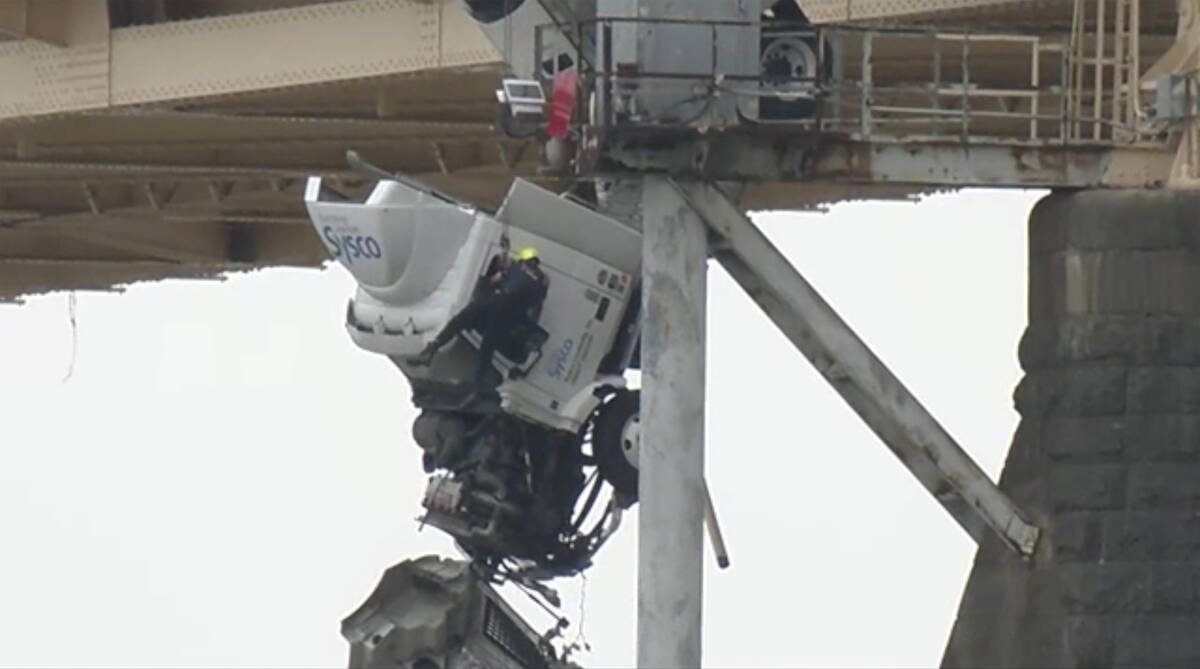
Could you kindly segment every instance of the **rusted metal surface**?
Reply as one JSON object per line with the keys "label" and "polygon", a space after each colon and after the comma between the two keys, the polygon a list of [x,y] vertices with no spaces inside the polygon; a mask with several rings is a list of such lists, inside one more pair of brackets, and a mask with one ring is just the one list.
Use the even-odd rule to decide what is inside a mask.
{"label": "rusted metal surface", "polygon": [[[1056,188],[1111,187],[1152,187],[1160,184],[1165,175],[1164,153],[1159,146],[1146,149],[1072,146],[968,145],[953,143],[899,143],[844,141],[831,141],[823,144],[810,161],[809,179],[815,181],[874,183],[902,183],[960,187],[975,186],[1048,187]],[[1111,170],[1114,159],[1128,166],[1139,165],[1141,169]]]}
{"label": "rusted metal surface", "polygon": [[615,140],[596,165],[600,173],[631,171],[665,172],[679,177],[756,182],[789,181],[846,184],[904,184],[939,188],[970,187],[1030,187],[1063,188],[1161,187],[1169,176],[1171,156],[1162,147],[1061,146],[1042,146],[1013,143],[968,144],[931,138],[911,141],[869,141],[833,136],[791,138],[764,136],[748,133],[728,133],[706,137],[678,138],[670,145]]}

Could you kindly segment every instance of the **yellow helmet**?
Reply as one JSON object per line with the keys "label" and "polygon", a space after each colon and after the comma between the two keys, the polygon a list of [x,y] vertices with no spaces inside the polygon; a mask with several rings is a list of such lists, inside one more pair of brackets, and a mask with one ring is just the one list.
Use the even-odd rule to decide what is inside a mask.
{"label": "yellow helmet", "polygon": [[534,247],[528,246],[520,249],[517,254],[517,259],[520,261],[527,261],[537,259],[539,258],[538,250]]}

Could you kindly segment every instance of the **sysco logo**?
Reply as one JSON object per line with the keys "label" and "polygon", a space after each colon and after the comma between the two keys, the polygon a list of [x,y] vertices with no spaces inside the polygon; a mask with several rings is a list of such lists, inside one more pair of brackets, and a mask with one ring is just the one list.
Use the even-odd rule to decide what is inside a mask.
{"label": "sysco logo", "polygon": [[343,260],[348,265],[352,264],[358,258],[376,259],[382,257],[382,247],[374,237],[368,235],[342,234],[335,232],[331,226],[325,226],[322,231],[323,236],[330,248],[332,254],[335,259]]}
{"label": "sysco logo", "polygon": [[567,369],[569,357],[574,345],[573,339],[566,339],[562,343],[550,362],[549,368],[547,372],[550,378],[559,379]]}

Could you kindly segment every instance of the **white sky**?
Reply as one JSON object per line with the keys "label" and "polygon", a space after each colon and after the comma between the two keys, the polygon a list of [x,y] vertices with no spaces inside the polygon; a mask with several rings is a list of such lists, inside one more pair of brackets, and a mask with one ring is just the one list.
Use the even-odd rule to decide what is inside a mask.
{"label": "white sky", "polygon": [[[454,555],[448,538],[415,524],[425,477],[411,433],[410,387],[386,359],[356,349],[341,326],[353,282],[339,266],[327,271],[271,270],[214,282],[173,282],[134,286],[125,293],[78,295],[78,349],[72,378],[63,382],[72,354],[65,293],[0,310],[0,652],[2,666],[346,666],[347,648],[338,625],[371,591],[386,566],[430,551]],[[939,662],[974,551],[966,536],[715,263],[710,266],[707,474],[734,566],[723,572],[706,555],[705,664],[713,666],[933,666]],[[775,242],[990,475],[997,475],[1017,421],[1010,395],[1019,377],[1015,347],[1025,323],[1026,217],[1039,192],[977,191],[907,203],[840,204],[829,214],[773,213],[756,217]],[[584,629],[593,651],[576,659],[589,667],[633,664],[636,614],[636,514],[632,515],[588,574]],[[579,623],[580,580],[557,581],[568,617]],[[552,622],[519,594],[508,598],[540,630]]]}

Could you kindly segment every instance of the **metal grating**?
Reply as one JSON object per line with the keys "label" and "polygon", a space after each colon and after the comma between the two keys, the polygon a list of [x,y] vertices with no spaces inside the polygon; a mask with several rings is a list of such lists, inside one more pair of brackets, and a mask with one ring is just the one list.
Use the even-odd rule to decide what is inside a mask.
{"label": "metal grating", "polygon": [[521,666],[530,668],[547,666],[546,660],[533,642],[528,639],[514,621],[497,606],[490,598],[486,598],[483,623],[483,635],[492,641]]}

